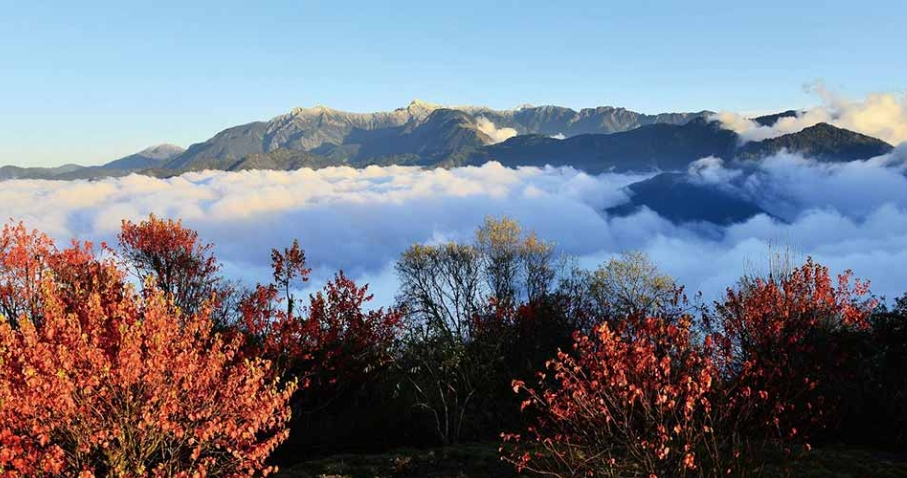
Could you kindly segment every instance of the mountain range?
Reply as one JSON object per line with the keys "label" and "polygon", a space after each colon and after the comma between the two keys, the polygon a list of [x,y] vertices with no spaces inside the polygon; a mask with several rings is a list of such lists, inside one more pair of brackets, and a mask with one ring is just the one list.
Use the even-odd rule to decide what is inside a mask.
{"label": "mountain range", "polygon": [[[710,111],[648,115],[616,107],[600,107],[577,110],[555,106],[523,106],[509,110],[495,110],[481,106],[445,107],[415,100],[406,107],[387,112],[349,113],[322,106],[296,109],[272,119],[228,128],[203,142],[194,144],[185,150],[175,145],[159,145],[99,166],[66,165],[54,168],[24,168],[9,166],[0,168],[0,179],[90,179],[139,173],[157,176],[171,176],[198,170],[296,169],[306,167],[387,165],[392,164],[431,167],[451,167],[497,161],[506,166],[571,166],[594,174],[606,171],[675,171],[685,169],[692,161],[709,156],[738,161],[748,161],[786,150],[825,161],[844,161],[870,158],[890,151],[892,146],[878,139],[822,123],[799,132],[761,141],[744,143],[736,132],[723,128]],[[760,124],[769,126],[781,118],[799,114],[794,110],[752,119]]]}
{"label": "mountain range", "polygon": [[91,179],[103,177],[116,177],[158,168],[164,168],[168,162],[174,159],[185,151],[182,147],[169,144],[163,144],[147,148],[137,153],[123,157],[99,166],[83,166],[72,164],[50,168],[26,168],[14,166],[6,166],[0,167],[0,180],[21,179],[53,179],[58,180]]}

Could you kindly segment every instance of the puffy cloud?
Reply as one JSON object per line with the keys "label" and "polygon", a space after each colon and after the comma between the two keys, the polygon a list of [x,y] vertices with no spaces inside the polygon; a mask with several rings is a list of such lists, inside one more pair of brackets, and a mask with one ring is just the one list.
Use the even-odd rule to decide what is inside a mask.
{"label": "puffy cloud", "polygon": [[569,168],[506,168],[494,162],[480,167],[428,170],[410,167],[328,168],[324,170],[219,172],[191,173],[168,179],[134,176],[90,182],[8,181],[0,189],[0,215],[20,219],[61,239],[114,240],[122,219],[139,220],[151,213],[180,218],[214,244],[228,275],[250,282],[268,280],[269,248],[287,245],[294,238],[299,238],[315,271],[315,285],[340,268],[359,280],[371,282],[379,304],[392,303],[395,289],[394,261],[410,243],[468,239],[486,215],[508,215],[555,242],[563,252],[578,256],[582,265],[593,266],[624,250],[641,249],[693,291],[701,290],[709,300],[738,278],[748,264],[760,263],[772,245],[788,245],[840,271],[850,266],[859,276],[873,279],[873,290],[891,297],[907,290],[907,268],[890,267],[907,261],[907,180],[904,175],[905,149],[868,161],[829,166],[785,154],[745,168],[708,157],[694,164],[689,171],[701,182],[718,184],[753,200],[785,223],[763,215],[725,228],[673,224],[646,209],[627,217],[609,217],[601,211],[628,200],[622,188],[648,176],[619,174],[591,176]]}
{"label": "puffy cloud", "polygon": [[707,183],[713,183],[719,185],[727,183],[741,175],[743,171],[736,169],[729,169],[724,167],[724,160],[713,156],[709,156],[695,161],[688,166],[688,174],[695,180]]}
{"label": "puffy cloud", "polygon": [[[427,170],[410,167],[328,168],[323,170],[220,172],[188,173],[178,177],[163,179],[134,175],[123,178],[94,181],[7,181],[0,190],[0,216],[21,219],[65,242],[72,237],[100,241],[113,241],[123,219],[140,220],[150,213],[179,218],[215,244],[218,256],[226,263],[226,271],[253,282],[266,279],[270,248],[287,244],[299,237],[317,273],[323,277],[341,268],[355,277],[379,276],[412,242],[469,237],[486,214],[514,216],[540,231],[558,231],[556,239],[574,250],[586,250],[581,231],[602,227],[598,211],[627,200],[620,188],[644,177],[636,175],[590,176],[571,169],[505,168],[495,162],[479,167]],[[570,227],[559,229],[563,217],[574,217]]]}
{"label": "puffy cloud", "polygon": [[479,130],[489,136],[494,144],[502,142],[517,135],[518,134],[515,129],[506,127],[502,128],[498,128],[492,121],[483,116],[477,117],[477,126]]}
{"label": "puffy cloud", "polygon": [[701,182],[710,183],[736,193],[740,196],[755,202],[763,209],[790,222],[796,221],[801,215],[813,210],[832,210],[852,219],[863,220],[883,205],[890,204],[900,209],[907,209],[907,177],[903,174],[907,155],[907,144],[889,154],[864,161],[855,161],[843,163],[820,163],[792,154],[782,153],[755,163],[749,162],[728,166],[719,158],[705,158],[693,163],[688,170],[693,178]]}
{"label": "puffy cloud", "polygon": [[721,122],[725,127],[739,133],[743,142],[762,140],[798,131],[822,122],[878,138],[894,145],[907,141],[907,94],[877,93],[869,95],[861,101],[851,100],[828,90],[820,83],[811,88],[822,99],[822,104],[799,113],[797,116],[780,118],[774,125],[764,126],[739,114],[731,112],[724,112],[714,115],[712,119]]}

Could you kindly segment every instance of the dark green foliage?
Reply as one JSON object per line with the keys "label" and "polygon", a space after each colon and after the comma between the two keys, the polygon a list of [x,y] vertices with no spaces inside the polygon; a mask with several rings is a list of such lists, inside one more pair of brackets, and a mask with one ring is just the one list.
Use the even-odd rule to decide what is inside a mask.
{"label": "dark green foliage", "polygon": [[294,170],[304,168],[318,169],[323,167],[344,165],[342,161],[338,161],[321,155],[305,151],[282,149],[278,149],[267,153],[257,153],[251,154],[227,168],[232,171],[247,170]]}
{"label": "dark green foliage", "polygon": [[771,126],[775,124],[780,118],[795,117],[798,115],[798,111],[794,110],[787,110],[779,113],[757,117],[752,119],[757,123],[763,126]]}
{"label": "dark green foliage", "polygon": [[853,350],[859,353],[860,360],[852,365],[857,380],[850,383],[840,384],[837,393],[842,394],[844,405],[839,426],[830,433],[834,440],[888,449],[907,450],[907,293],[891,307],[882,304],[871,318],[871,329],[855,336],[843,338]]}
{"label": "dark green foliage", "polygon": [[737,157],[743,159],[754,159],[769,156],[785,150],[822,161],[847,161],[872,158],[889,152],[894,148],[881,140],[830,125],[826,123],[820,123],[802,131],[743,145],[737,153]]}
{"label": "dark green foliage", "polygon": [[501,461],[497,448],[498,444],[493,442],[464,444],[441,448],[420,449],[416,448],[402,448],[379,454],[343,454],[313,460],[294,466],[282,469],[276,477],[283,478],[504,478],[522,476],[515,473],[512,466]]}
{"label": "dark green foliage", "polygon": [[[277,478],[305,478],[328,477],[359,478],[424,478],[502,478],[534,475],[516,474],[511,466],[506,465],[500,461],[497,450],[498,444],[480,442],[442,448],[428,449],[403,448],[379,454],[342,454],[318,459],[294,466],[280,469]],[[771,459],[763,478],[907,478],[907,461],[903,456],[840,446],[827,446],[813,451],[796,459],[779,454]]]}
{"label": "dark green foliage", "polygon": [[504,166],[569,166],[594,174],[610,171],[684,170],[690,162],[709,156],[731,158],[738,140],[736,133],[720,128],[719,123],[699,118],[683,125],[656,124],[609,135],[581,135],[562,140],[537,136],[516,137],[497,145],[489,146],[470,157],[470,163],[479,164],[492,160],[501,162]]}

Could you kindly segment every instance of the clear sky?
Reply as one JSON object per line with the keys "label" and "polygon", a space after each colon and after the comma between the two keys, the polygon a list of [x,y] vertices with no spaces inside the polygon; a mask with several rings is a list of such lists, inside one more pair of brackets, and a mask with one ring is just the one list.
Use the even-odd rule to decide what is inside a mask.
{"label": "clear sky", "polygon": [[352,111],[386,110],[405,105],[414,98],[445,104],[483,104],[504,109],[526,103],[571,106],[617,105],[644,112],[703,110],[767,111],[808,106],[818,100],[802,90],[805,83],[821,80],[833,90],[853,97],[876,91],[903,91],[907,86],[907,2],[901,1],[610,1],[362,1],[215,1],[91,2],[0,0],[0,164],[37,165],[104,162],[165,141],[188,147],[231,125],[269,118],[297,106],[325,105]]}

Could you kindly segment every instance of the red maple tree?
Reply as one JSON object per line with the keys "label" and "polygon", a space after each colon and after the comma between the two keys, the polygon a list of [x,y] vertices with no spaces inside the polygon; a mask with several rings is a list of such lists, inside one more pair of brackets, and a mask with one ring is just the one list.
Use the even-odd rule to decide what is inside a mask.
{"label": "red maple tree", "polygon": [[577,334],[573,353],[559,352],[556,358],[550,361],[535,388],[515,380],[512,388],[526,397],[521,408],[532,418],[525,434],[505,434],[504,439],[518,447],[507,447],[505,457],[521,469],[557,476],[629,476],[678,477],[695,475],[708,451],[712,405],[710,397],[718,372],[705,352],[695,343],[690,316],[677,318],[630,316],[627,320],[601,323],[591,336]]}
{"label": "red maple tree", "polygon": [[572,353],[560,352],[534,387],[514,381],[514,389],[526,398],[522,405],[530,424],[523,434],[505,434],[505,456],[519,468],[557,476],[587,476],[711,477],[757,473],[766,447],[779,447],[789,452],[791,443],[803,443],[811,430],[826,424],[835,405],[832,391],[847,377],[849,355],[838,334],[865,328],[875,302],[867,299],[868,283],[853,279],[849,271],[833,280],[827,269],[810,260],[784,275],[745,281],[702,317],[701,322],[686,314],[679,317],[631,316],[601,323],[591,336],[577,335]]}
{"label": "red maple tree", "polygon": [[229,291],[218,274],[220,266],[213,253],[213,245],[200,240],[196,231],[183,226],[181,221],[159,218],[152,214],[149,218],[138,223],[124,220],[118,237],[119,249],[116,253],[122,258],[126,268],[136,275],[142,285],[149,282],[162,291],[178,307],[186,314],[193,314],[202,304],[215,300],[222,300]]}
{"label": "red maple tree", "polygon": [[307,392],[330,395],[365,379],[383,368],[391,358],[390,350],[400,331],[402,314],[397,310],[376,309],[367,311],[368,304],[374,297],[368,293],[368,286],[360,286],[340,272],[320,291],[310,296],[307,307],[300,307],[293,291],[308,282],[311,270],[306,265],[304,253],[295,240],[290,248],[272,250],[272,264],[274,283],[264,285],[260,284],[240,302],[240,327],[247,337],[247,349],[250,354],[266,357],[278,364],[278,372],[300,378],[305,386],[318,385],[318,389]]}
{"label": "red maple tree", "polygon": [[[229,340],[213,332],[209,303],[202,303],[194,315],[184,315],[170,303],[172,297],[148,282],[144,294],[137,294],[114,259],[96,259],[89,244],[76,244],[61,252],[41,233],[27,233],[21,225],[4,228],[0,244],[14,245],[0,250],[0,284],[27,284],[29,289],[4,288],[0,299],[17,307],[5,309],[0,325],[0,468],[6,476],[259,476],[273,471],[264,460],[287,435],[288,401],[296,386],[292,381],[282,386],[271,376],[267,360],[240,357],[241,340]],[[19,313],[13,320],[5,314],[7,309]]]}
{"label": "red maple tree", "polygon": [[826,426],[836,406],[835,385],[846,379],[851,351],[841,345],[840,334],[869,327],[868,319],[877,302],[868,298],[869,282],[854,280],[849,270],[833,279],[828,269],[810,259],[788,273],[746,281],[737,289],[728,289],[725,300],[717,304],[707,322],[711,329],[716,361],[727,384],[724,399],[728,413],[735,416],[737,422],[746,424],[745,434],[787,441],[804,441],[812,430]]}

